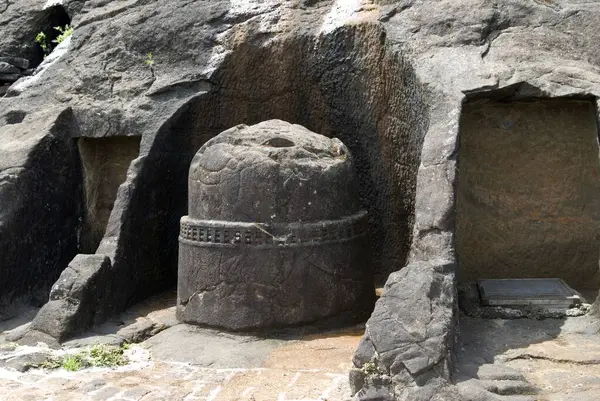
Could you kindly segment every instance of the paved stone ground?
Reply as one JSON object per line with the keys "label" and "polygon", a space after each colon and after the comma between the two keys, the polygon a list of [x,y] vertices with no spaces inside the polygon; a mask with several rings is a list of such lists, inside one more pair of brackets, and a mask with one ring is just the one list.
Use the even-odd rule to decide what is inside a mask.
{"label": "paved stone ground", "polygon": [[[69,343],[71,351],[61,350],[53,351],[43,347],[16,347],[5,340],[10,330],[22,330],[35,311],[25,311],[18,321],[4,323],[0,330],[0,401],[44,400],[51,401],[87,400],[132,401],[184,400],[223,401],[333,401],[350,399],[347,371],[350,367],[352,355],[364,330],[363,326],[317,334],[291,332],[279,333],[277,338],[261,338],[250,336],[227,334],[180,324],[175,322],[172,295],[151,300],[100,328],[95,332]],[[132,363],[115,369],[93,368],[75,372],[68,372],[62,369],[51,371],[37,369],[21,372],[8,368],[9,361],[25,354],[74,352],[96,342],[114,344],[122,343],[123,336],[139,339],[151,335],[149,339],[124,351]]]}
{"label": "paved stone ground", "polygon": [[[294,331],[279,333],[269,338],[230,334],[179,324],[174,319],[173,294],[164,294],[133,309],[89,334],[66,344],[71,349],[53,350],[42,347],[17,347],[6,340],[11,331],[22,330],[36,313],[34,309],[23,310],[17,319],[0,323],[0,401],[84,401],[156,401],[161,400],[248,401],[346,401],[350,399],[347,376],[351,358],[364,330],[362,326],[316,334]],[[468,392],[486,391],[486,400],[600,401],[600,321],[588,316],[563,319],[532,320],[528,319],[502,320],[481,319],[462,316],[457,356],[459,367],[458,383]],[[141,341],[125,351],[131,361],[129,365],[113,369],[92,368],[77,372],[35,369],[21,372],[12,369],[21,365],[13,363],[41,352],[59,354],[76,351],[95,343],[121,344],[125,340]]]}
{"label": "paved stone ground", "polygon": [[[487,371],[488,377],[482,377],[482,386],[499,396],[499,401],[508,396],[529,395],[529,400],[565,401],[600,401],[600,321],[589,316],[538,320],[526,319],[504,320],[480,319],[461,316],[461,332],[458,353],[459,373],[459,382],[472,381],[473,371]],[[492,371],[503,380],[496,380],[488,375]]]}
{"label": "paved stone ground", "polygon": [[39,371],[33,371],[22,374],[5,371],[0,372],[0,388],[4,393],[0,398],[4,401],[41,400],[111,400],[115,401],[134,400],[154,401],[163,400],[209,400],[213,401],[248,400],[275,400],[279,401],[304,400],[342,400],[346,398],[348,390],[346,386],[347,376],[343,371],[329,371],[325,369],[306,370],[304,369],[292,370],[284,368],[218,369],[202,368],[186,364],[153,362],[148,361],[135,363],[127,367],[115,369],[90,369],[85,371],[69,373],[61,370],[50,373]]}

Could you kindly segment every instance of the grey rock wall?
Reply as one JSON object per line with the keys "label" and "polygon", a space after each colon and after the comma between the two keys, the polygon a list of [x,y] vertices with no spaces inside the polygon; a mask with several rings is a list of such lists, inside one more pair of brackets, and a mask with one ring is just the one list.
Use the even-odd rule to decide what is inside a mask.
{"label": "grey rock wall", "polygon": [[[0,174],[8,185],[0,185],[0,249],[29,244],[27,238],[55,238],[50,248],[68,260],[78,251],[69,238],[77,238],[77,224],[62,224],[74,214],[52,219],[38,218],[41,226],[22,224],[23,210],[46,210],[31,202],[39,191],[66,193],[78,168],[64,168],[78,158],[66,156],[69,140],[54,139],[48,130],[63,110],[73,110],[67,126],[68,137],[141,136],[140,155],[132,162],[120,187],[98,252],[109,256],[113,269],[105,284],[124,283],[112,297],[105,297],[88,313],[97,315],[117,310],[175,283],[177,223],[186,210],[186,170],[195,151],[215,134],[240,123],[254,124],[273,117],[300,124],[318,133],[341,138],[357,159],[362,201],[372,217],[370,242],[374,252],[373,266],[383,282],[389,273],[408,266],[407,275],[417,274],[423,288],[433,288],[441,281],[446,294],[452,293],[462,257],[454,249],[455,206],[459,126],[463,101],[489,97],[510,100],[535,97],[597,97],[600,93],[598,70],[600,5],[595,1],[475,0],[413,0],[358,2],[317,1],[233,1],[92,0],[64,3],[76,29],[71,40],[33,79],[21,78],[0,101]],[[451,376],[451,359],[455,317],[451,302],[438,302],[432,312],[422,308],[425,321],[435,314],[445,335],[425,335],[428,348],[440,350],[441,364],[422,364],[422,369],[402,370],[382,381],[390,397],[401,399],[436,399]],[[0,2],[0,52],[27,58],[43,1]],[[70,261],[64,261],[47,270],[43,256],[24,270],[12,260],[1,265],[1,274],[17,279],[14,272],[44,273],[41,282],[51,282]],[[377,329],[397,300],[392,296],[383,296],[368,327],[365,342],[397,341],[395,330],[387,341]],[[381,368],[387,372],[412,358],[392,346]],[[49,193],[51,216],[60,216],[67,204]],[[400,314],[398,328],[416,325],[411,313]],[[405,286],[392,276],[388,291]],[[54,186],[46,186],[49,165],[60,174],[50,174]],[[53,154],[47,142],[61,144]],[[18,293],[30,295],[29,286],[22,286]],[[421,292],[414,301],[426,304]]]}
{"label": "grey rock wall", "polygon": [[[63,122],[67,118],[68,112],[59,116],[50,115],[30,123],[24,122],[19,135],[11,141],[3,142],[0,165],[0,237],[0,308],[5,309],[17,300],[36,303],[45,302],[50,287],[72,257],[76,254],[78,247],[77,233],[80,226],[83,207],[81,200],[82,193],[79,162],[74,143],[70,141]],[[0,126],[0,137],[5,137],[10,130],[22,123]]]}

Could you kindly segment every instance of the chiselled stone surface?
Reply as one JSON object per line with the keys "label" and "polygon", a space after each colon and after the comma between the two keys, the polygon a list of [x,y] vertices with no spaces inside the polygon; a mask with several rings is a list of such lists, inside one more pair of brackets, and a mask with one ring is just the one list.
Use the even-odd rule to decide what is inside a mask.
{"label": "chiselled stone surface", "polygon": [[367,229],[366,212],[360,211],[352,158],[347,148],[338,140],[318,135],[300,126],[274,120],[251,126],[238,126],[222,133],[201,148],[192,162],[189,177],[189,215],[181,220],[178,289],[178,316],[184,322],[210,325],[236,330],[292,325],[341,316],[344,320],[361,318],[371,309],[374,293],[365,240]]}
{"label": "chiselled stone surface", "polygon": [[461,127],[461,145],[457,207],[457,252],[461,268],[461,280],[473,280],[487,278],[562,278],[572,287],[597,289],[600,284],[598,262],[600,231],[600,166],[598,159],[598,132],[595,107],[591,101],[557,100],[520,102],[475,102],[465,106]]}
{"label": "chiselled stone surface", "polygon": [[[404,264],[410,243],[416,180],[421,145],[428,122],[425,97],[408,60],[388,46],[383,29],[375,24],[353,25],[325,35],[308,32],[327,8],[296,8],[295,2],[239,4],[232,8],[228,1],[186,3],[174,8],[173,2],[134,3],[89,1],[75,18],[73,38],[52,53],[34,76],[11,87],[4,110],[26,112],[27,118],[19,124],[2,127],[5,141],[22,143],[24,161],[31,159],[29,149],[37,139],[29,137],[30,121],[41,121],[36,111],[51,105],[69,115],[60,130],[67,138],[82,137],[141,136],[140,157],[131,165],[117,195],[98,253],[110,256],[114,274],[103,285],[116,287],[112,304],[118,310],[173,285],[176,281],[179,220],[187,204],[187,170],[196,150],[217,133],[243,122],[251,124],[274,118],[297,122],[327,136],[337,136],[352,149],[359,181],[358,194],[362,208],[368,210],[369,227],[368,240],[373,256],[371,266],[381,280]],[[290,40],[275,41],[268,45],[228,46],[235,37],[251,37],[255,20],[284,14],[281,27]],[[156,37],[156,44],[167,38],[177,38],[171,47],[158,53],[147,42],[139,43],[139,29],[152,29],[156,24],[164,26]],[[46,238],[64,239],[68,232],[78,233],[79,227],[59,232],[50,227]],[[111,43],[101,39],[111,36],[111,24],[122,26],[122,34]],[[198,27],[200,33],[188,35],[174,26],[191,26]],[[52,86],[41,91],[44,95],[57,94],[56,100],[34,95],[39,86]],[[79,249],[65,253],[65,260],[55,266],[61,270]],[[93,70],[83,66],[108,66],[96,76],[86,76]],[[8,209],[24,203],[7,193]],[[364,13],[365,21],[375,22],[376,9]],[[152,66],[146,64],[148,52],[155,54]],[[25,131],[30,141],[21,141],[19,135]],[[233,29],[222,30],[221,19]],[[14,153],[7,145],[8,161]],[[36,196],[29,196],[26,203],[32,204]],[[296,27],[304,27],[307,31],[295,32]],[[213,48],[215,40],[224,47]],[[82,204],[80,195],[71,197]]]}
{"label": "chiselled stone surface", "polygon": [[[94,333],[85,333],[80,340],[67,343],[69,349],[50,350],[42,344],[33,343],[31,347],[20,347],[13,343],[5,343],[6,329],[11,329],[23,321],[19,319],[0,323],[0,397],[2,401],[42,400],[46,399],[88,401],[95,400],[110,401],[122,399],[129,401],[170,400],[211,401],[257,401],[262,400],[349,401],[351,397],[346,379],[346,370],[351,364],[351,356],[365,327],[359,326],[316,333],[314,328],[293,329],[277,338],[263,338],[251,335],[226,333],[184,324],[178,324],[152,337],[140,345],[132,344],[123,351],[130,363],[116,368],[95,368],[72,372],[62,369],[50,370],[36,367],[46,359],[87,350],[100,342],[106,344],[107,335],[99,337]],[[130,309],[116,319],[125,322],[159,316],[169,316],[168,320],[175,319],[174,293],[168,293]],[[113,326],[110,332],[114,333],[121,327]]]}

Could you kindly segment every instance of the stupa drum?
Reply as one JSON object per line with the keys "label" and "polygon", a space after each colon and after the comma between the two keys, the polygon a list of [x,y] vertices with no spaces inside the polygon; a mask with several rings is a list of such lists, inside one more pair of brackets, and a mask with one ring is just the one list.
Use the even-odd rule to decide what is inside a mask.
{"label": "stupa drum", "polygon": [[240,330],[246,330],[302,324],[329,318],[351,319],[364,317],[371,311],[374,293],[366,240],[367,222],[366,212],[360,209],[353,163],[349,151],[340,141],[316,134],[301,126],[275,120],[249,127],[242,125],[226,131],[209,141],[198,151],[191,164],[189,176],[189,215],[181,219],[177,317],[184,322]]}

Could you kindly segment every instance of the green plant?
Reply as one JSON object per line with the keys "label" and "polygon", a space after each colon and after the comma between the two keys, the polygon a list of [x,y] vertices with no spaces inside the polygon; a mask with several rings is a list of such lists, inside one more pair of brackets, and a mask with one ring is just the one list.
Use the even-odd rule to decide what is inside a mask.
{"label": "green plant", "polygon": [[62,368],[68,371],[77,371],[89,367],[113,367],[125,365],[129,362],[124,354],[124,350],[130,346],[125,344],[120,347],[96,344],[91,349],[85,350],[78,353],[65,355],[61,357],[50,358],[38,367],[52,370]]}
{"label": "green plant", "polygon": [[62,43],[65,39],[72,35],[73,31],[73,28],[68,25],[65,25],[65,27],[55,27],[54,29],[58,31],[60,33],[56,39],[52,42],[59,44]]}
{"label": "green plant", "polygon": [[37,366],[38,367],[43,369],[47,369],[51,370],[58,369],[62,367],[62,363],[64,358],[60,358],[52,357]]}
{"label": "green plant", "polygon": [[68,371],[79,371],[87,366],[84,356],[81,354],[74,354],[70,355],[64,356],[61,362],[60,367]]}
{"label": "green plant", "polygon": [[97,367],[112,367],[119,366],[127,364],[127,359],[124,355],[124,347],[112,347],[104,345],[96,344],[89,350],[88,355],[88,359],[91,365]]}
{"label": "green plant", "polygon": [[364,375],[367,376],[378,376],[385,372],[379,367],[378,358],[377,360],[377,355],[374,355],[369,362],[364,363],[363,367],[361,369]]}
{"label": "green plant", "polygon": [[373,375],[377,374],[379,370],[378,371],[377,364],[374,362],[367,362],[363,365],[362,369],[363,373],[367,375]]}
{"label": "green plant", "polygon": [[152,68],[154,64],[153,56],[152,52],[150,52],[146,55],[145,64]]}
{"label": "green plant", "polygon": [[45,57],[50,53],[49,46],[46,34],[43,32],[39,32],[36,36],[35,41],[40,47],[44,53],[44,57]]}
{"label": "green plant", "polygon": [[[52,50],[54,46],[49,42],[48,37],[46,33],[42,31],[37,34],[34,41],[39,45],[42,50],[44,54],[44,58],[49,55]],[[59,32],[59,35],[51,43],[59,44],[63,42],[67,38],[73,34],[73,28],[68,25],[63,26],[65,27],[54,27],[55,30]]]}

